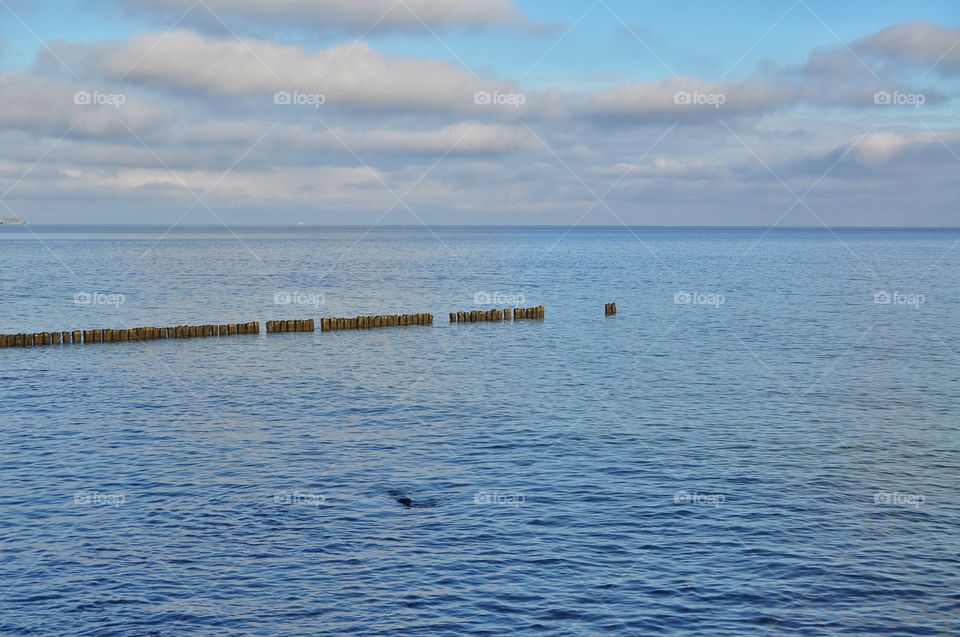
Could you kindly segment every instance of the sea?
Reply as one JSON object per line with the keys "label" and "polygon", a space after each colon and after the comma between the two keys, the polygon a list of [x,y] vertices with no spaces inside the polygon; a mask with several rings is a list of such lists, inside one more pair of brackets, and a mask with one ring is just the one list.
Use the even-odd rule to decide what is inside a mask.
{"label": "sea", "polygon": [[[343,331],[0,349],[0,634],[82,636],[201,635],[959,635],[960,611],[960,229],[541,227],[168,227],[0,226],[0,333],[208,324],[430,312],[434,325]],[[449,312],[541,306],[544,319],[451,324]]]}

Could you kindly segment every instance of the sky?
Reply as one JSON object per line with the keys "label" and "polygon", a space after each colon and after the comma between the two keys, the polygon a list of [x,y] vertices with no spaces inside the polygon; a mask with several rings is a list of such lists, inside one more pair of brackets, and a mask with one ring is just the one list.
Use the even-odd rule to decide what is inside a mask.
{"label": "sky", "polygon": [[454,224],[836,226],[958,226],[960,193],[960,5],[955,0],[906,2],[744,0],[737,3],[616,0],[64,0],[0,0],[0,216],[19,216],[33,223],[226,224]]}

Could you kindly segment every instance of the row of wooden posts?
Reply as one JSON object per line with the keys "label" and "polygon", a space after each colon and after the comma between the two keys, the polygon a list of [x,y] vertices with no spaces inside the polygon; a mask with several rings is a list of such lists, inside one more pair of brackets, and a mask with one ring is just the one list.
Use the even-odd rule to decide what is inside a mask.
{"label": "row of wooden posts", "polygon": [[[0,348],[68,344],[77,344],[213,337],[219,337],[260,333],[260,322],[254,321],[248,323],[167,327],[141,327],[121,330],[109,329],[21,334],[0,334]],[[433,325],[433,314],[361,316],[350,318],[320,318],[321,331],[329,331],[415,325]],[[453,312],[449,314],[451,323],[544,319],[545,315],[544,305],[534,307],[495,309],[484,311]],[[284,320],[266,321],[266,333],[303,332],[315,332],[315,320],[304,320]],[[607,303],[605,307],[605,316],[616,315],[616,303]]]}
{"label": "row of wooden posts", "polygon": [[511,320],[511,315],[513,320],[532,319],[543,319],[545,316],[545,311],[543,306],[528,308],[506,308],[502,310],[496,309],[485,311],[479,310],[463,312],[451,312],[449,315],[451,323],[474,322],[498,322]]}
{"label": "row of wooden posts", "polygon": [[141,327],[126,329],[101,329],[58,332],[46,332],[27,334],[0,334],[0,347],[29,347],[47,345],[72,344],[83,344],[191,338],[217,337],[259,333],[259,322],[253,322],[234,324],[164,327]]}
{"label": "row of wooden posts", "polygon": [[433,314],[390,315],[362,316],[350,318],[321,318],[321,331],[328,331],[377,328],[382,327],[420,325],[433,325]]}
{"label": "row of wooden posts", "polygon": [[303,332],[311,332],[315,331],[315,322],[312,318],[307,320],[267,321],[266,328],[267,333]]}

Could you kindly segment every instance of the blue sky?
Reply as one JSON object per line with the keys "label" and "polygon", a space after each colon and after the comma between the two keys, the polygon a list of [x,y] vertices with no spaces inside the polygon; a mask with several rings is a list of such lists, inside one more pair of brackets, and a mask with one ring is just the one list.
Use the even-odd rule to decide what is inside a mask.
{"label": "blue sky", "polygon": [[[12,149],[0,172],[7,210],[41,221],[167,222],[209,188],[209,194],[183,217],[185,223],[209,223],[211,215],[235,222],[362,222],[380,218],[399,223],[635,223],[770,224],[817,178],[818,215],[797,204],[781,222],[796,225],[955,225],[956,186],[950,180],[960,161],[956,122],[960,43],[960,6],[950,2],[740,2],[732,6],[708,2],[476,0],[468,3],[439,0],[372,0],[341,5],[333,0],[288,0],[270,5],[238,0],[55,0],[43,3],[7,0],[0,3],[0,88],[9,111],[0,118],[0,142]],[[279,92],[324,95],[321,109],[278,108],[272,97]],[[524,96],[518,108],[485,108],[472,103],[476,92]],[[74,104],[77,92],[122,96],[122,104]],[[721,96],[722,104],[677,104],[677,94]],[[33,169],[29,146],[50,152]],[[876,103],[877,93],[890,93],[901,105]]]}
{"label": "blue sky", "polygon": [[[527,71],[566,28],[581,19],[566,37],[564,46],[557,46],[538,63],[531,77],[587,77],[647,80],[660,76],[664,67],[623,27],[622,20],[677,72],[717,77],[742,57],[732,75],[743,74],[765,58],[784,63],[800,63],[811,48],[834,46],[838,37],[848,41],[893,24],[921,19],[953,25],[960,20],[960,7],[953,1],[889,2],[807,0],[804,4],[785,1],[744,0],[736,4],[735,14],[725,3],[695,2],[639,2],[628,0],[610,0],[598,6],[593,0],[559,2],[526,0],[515,3],[531,19],[557,28],[537,36],[517,38],[515,33],[443,33],[443,39],[464,62],[477,69],[485,69],[504,77],[517,77]],[[42,4],[20,0],[5,0],[42,40],[88,42],[124,38],[139,31],[164,29],[175,19],[130,15],[107,3],[88,0],[47,0]],[[457,59],[441,43],[421,32],[399,36],[374,35],[370,39],[385,51],[401,55]],[[5,68],[31,64],[40,45],[35,37],[6,11],[2,38],[7,46],[2,59]],[[282,36],[313,49],[339,41],[343,36],[286,32]],[[773,31],[749,52],[745,51],[780,18]]]}

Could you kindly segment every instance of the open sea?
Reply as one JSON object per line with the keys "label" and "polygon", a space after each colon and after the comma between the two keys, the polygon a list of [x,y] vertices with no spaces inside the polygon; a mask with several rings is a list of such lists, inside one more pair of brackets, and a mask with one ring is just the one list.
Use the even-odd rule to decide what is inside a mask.
{"label": "open sea", "polygon": [[[201,228],[0,226],[0,333],[297,319],[431,311],[434,326],[0,350],[0,635],[127,636],[156,635],[959,635],[960,612],[960,230],[388,227]],[[545,320],[449,325],[450,311],[545,305]],[[604,317],[607,302],[617,302],[618,314]]]}

